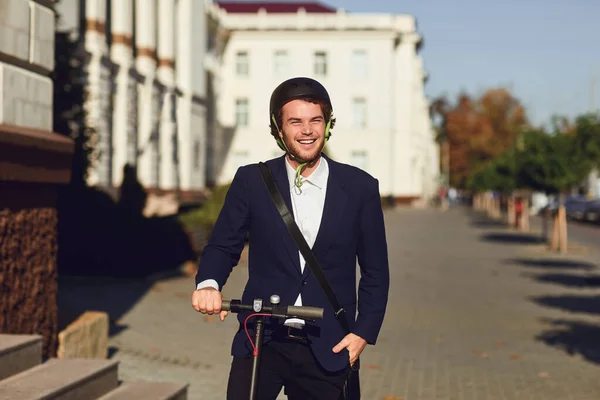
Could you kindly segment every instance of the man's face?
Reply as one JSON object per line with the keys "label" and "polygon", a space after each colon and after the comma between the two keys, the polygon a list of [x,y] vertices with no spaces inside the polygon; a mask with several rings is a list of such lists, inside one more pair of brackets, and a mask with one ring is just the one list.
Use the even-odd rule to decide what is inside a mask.
{"label": "man's face", "polygon": [[304,160],[312,160],[320,153],[325,143],[325,134],[326,122],[320,105],[301,100],[294,100],[284,105],[282,109],[282,131],[280,134],[287,148],[292,155]]}

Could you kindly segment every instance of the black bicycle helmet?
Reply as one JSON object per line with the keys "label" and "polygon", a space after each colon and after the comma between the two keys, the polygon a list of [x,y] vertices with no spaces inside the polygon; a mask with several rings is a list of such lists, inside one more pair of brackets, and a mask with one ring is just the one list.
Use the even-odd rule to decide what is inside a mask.
{"label": "black bicycle helmet", "polygon": [[[328,92],[322,84],[313,79],[305,77],[295,77],[287,80],[281,83],[273,92],[270,99],[269,117],[271,126],[277,129],[271,131],[281,149],[287,152],[286,148],[278,134],[280,128],[277,123],[276,115],[283,106],[289,102],[298,99],[309,98],[323,101],[333,109]],[[325,134],[325,139],[328,140],[330,136],[331,118],[327,122]]]}

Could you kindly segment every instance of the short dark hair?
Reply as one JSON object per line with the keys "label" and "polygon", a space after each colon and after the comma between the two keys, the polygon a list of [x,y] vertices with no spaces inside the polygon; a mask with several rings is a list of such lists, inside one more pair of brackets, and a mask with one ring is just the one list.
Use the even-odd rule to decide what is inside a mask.
{"label": "short dark hair", "polygon": [[[330,132],[334,127],[336,120],[333,116],[333,110],[330,104],[325,101],[320,99],[308,98],[301,98],[301,100],[308,102],[319,105],[325,119],[325,123],[331,120],[330,127]],[[277,125],[276,127],[272,120],[270,124],[271,134],[276,137],[279,137],[279,132],[277,127],[281,128],[283,123],[282,118],[282,113],[283,107],[279,108],[275,114],[275,118]]]}

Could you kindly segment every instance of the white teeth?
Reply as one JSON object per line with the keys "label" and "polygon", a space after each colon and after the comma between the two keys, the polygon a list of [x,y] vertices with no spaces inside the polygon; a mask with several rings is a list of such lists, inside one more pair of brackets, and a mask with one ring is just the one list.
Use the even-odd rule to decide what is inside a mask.
{"label": "white teeth", "polygon": [[303,144],[311,144],[315,142],[317,140],[315,139],[311,140],[300,140],[299,142]]}

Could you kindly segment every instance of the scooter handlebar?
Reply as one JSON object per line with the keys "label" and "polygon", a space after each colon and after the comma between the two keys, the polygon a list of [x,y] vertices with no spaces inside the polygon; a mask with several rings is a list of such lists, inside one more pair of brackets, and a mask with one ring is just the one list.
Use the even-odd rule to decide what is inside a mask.
{"label": "scooter handlebar", "polygon": [[287,314],[302,319],[312,320],[317,319],[322,319],[324,312],[323,308],[314,307],[306,306],[286,306],[287,310]]}
{"label": "scooter handlebar", "polygon": [[289,318],[298,318],[308,320],[323,319],[324,309],[322,308],[307,306],[284,306],[280,305],[264,306],[258,311],[251,304],[242,304],[240,300],[222,300],[221,310],[236,313],[243,311],[251,311],[269,314],[273,317],[288,319]]}

